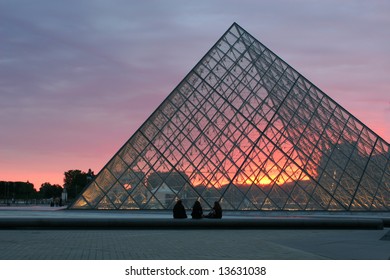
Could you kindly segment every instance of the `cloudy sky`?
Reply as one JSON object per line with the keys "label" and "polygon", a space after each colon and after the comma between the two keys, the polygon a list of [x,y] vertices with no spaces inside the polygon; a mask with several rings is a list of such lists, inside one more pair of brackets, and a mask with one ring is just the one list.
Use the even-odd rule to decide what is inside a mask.
{"label": "cloudy sky", "polygon": [[47,0],[0,0],[0,180],[31,181],[38,189],[43,182],[63,184],[63,172],[70,169],[93,170],[97,173],[230,26],[235,21],[388,142],[390,138],[390,1],[381,0],[361,1],[272,0],[268,1],[243,0],[237,1],[195,1],[173,0],[163,1],[69,0],[65,1]]}

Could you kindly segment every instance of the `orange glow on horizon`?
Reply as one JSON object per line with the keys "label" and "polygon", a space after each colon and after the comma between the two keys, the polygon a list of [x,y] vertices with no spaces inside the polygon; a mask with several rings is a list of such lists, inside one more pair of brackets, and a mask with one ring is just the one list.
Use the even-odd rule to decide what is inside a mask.
{"label": "orange glow on horizon", "polygon": [[[286,183],[290,183],[296,181],[303,181],[310,180],[309,176],[302,172],[295,166],[295,171],[292,166],[289,166],[282,171],[278,171],[274,168],[267,169],[267,166],[265,166],[265,170],[256,175],[252,172],[250,176],[248,177],[244,174],[249,173],[244,171],[238,174],[233,180],[235,185],[244,185],[249,186],[253,185],[260,186],[267,186],[271,185],[275,183],[280,186]],[[197,175],[190,179],[193,186],[201,186],[210,187],[221,188],[231,183],[231,178],[234,176],[235,172],[231,171],[228,178],[219,173],[212,174],[209,172],[205,172]],[[252,171],[257,169],[253,168],[247,168]]]}

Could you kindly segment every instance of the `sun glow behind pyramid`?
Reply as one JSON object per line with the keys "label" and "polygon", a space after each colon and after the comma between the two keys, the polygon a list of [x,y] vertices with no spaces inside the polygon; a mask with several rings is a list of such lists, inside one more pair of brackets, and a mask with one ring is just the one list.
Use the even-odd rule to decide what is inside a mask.
{"label": "sun glow behind pyramid", "polygon": [[197,199],[208,209],[217,199],[225,210],[297,210],[390,211],[390,161],[389,144],[373,132],[238,25],[234,23],[229,29],[116,154],[69,208],[76,209],[171,209],[177,199],[182,199],[185,206],[189,209]]}

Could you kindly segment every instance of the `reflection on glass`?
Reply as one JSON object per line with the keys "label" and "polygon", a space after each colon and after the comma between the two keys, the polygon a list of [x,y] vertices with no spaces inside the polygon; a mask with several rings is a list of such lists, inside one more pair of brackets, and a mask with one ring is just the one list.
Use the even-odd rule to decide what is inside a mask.
{"label": "reflection on glass", "polygon": [[285,210],[390,211],[390,149],[388,144],[239,26],[234,24],[112,159],[70,208],[109,209],[171,209],[179,198],[188,210],[197,199],[205,209],[210,208],[216,200],[227,210]]}

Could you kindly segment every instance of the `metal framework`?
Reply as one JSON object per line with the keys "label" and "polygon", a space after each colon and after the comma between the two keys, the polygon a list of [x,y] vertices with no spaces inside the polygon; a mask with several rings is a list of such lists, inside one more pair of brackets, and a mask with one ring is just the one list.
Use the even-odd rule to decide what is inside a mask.
{"label": "metal framework", "polygon": [[390,145],[238,25],[234,23],[99,173],[69,208],[74,209],[172,209],[177,199],[181,199],[186,208],[191,208],[195,201],[199,200],[204,208],[210,208],[217,200],[225,210],[318,210],[341,211],[390,211]]}

